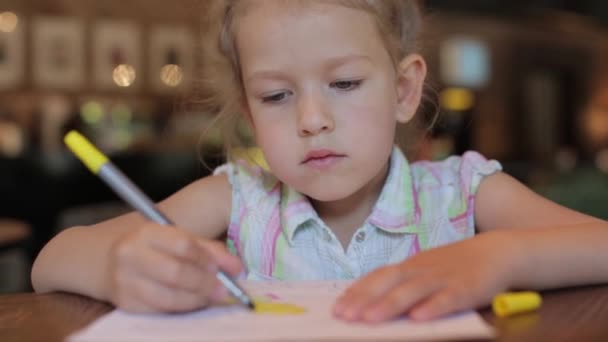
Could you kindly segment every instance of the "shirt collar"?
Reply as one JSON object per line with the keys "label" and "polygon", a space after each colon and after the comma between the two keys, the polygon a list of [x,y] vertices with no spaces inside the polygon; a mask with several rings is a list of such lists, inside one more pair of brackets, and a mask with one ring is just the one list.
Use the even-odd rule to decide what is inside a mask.
{"label": "shirt collar", "polygon": [[314,220],[320,222],[320,218],[307,197],[294,189],[282,183],[280,206],[281,206],[281,220],[284,234],[286,234],[287,240],[291,243],[298,228],[309,221]]}
{"label": "shirt collar", "polygon": [[423,228],[419,225],[421,212],[418,201],[418,194],[412,182],[413,179],[408,161],[399,148],[394,147],[390,157],[389,171],[380,195],[368,219],[368,222],[380,229],[390,233],[419,233]]}
{"label": "shirt collar", "polygon": [[[390,233],[419,233],[422,229],[419,224],[421,214],[417,198],[417,192],[412,183],[412,178],[409,163],[399,148],[394,147],[390,157],[388,174],[379,197],[367,221],[378,228]],[[307,197],[285,184],[281,184],[280,209],[283,232],[291,243],[297,229],[309,221],[321,221],[318,215]]]}

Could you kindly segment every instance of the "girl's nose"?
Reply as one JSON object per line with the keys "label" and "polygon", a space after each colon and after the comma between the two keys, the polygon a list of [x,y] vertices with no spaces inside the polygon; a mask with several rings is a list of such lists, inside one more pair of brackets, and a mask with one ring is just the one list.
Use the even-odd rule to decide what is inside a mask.
{"label": "girl's nose", "polygon": [[317,135],[323,133],[328,133],[334,130],[335,123],[332,116],[324,104],[321,96],[310,95],[308,96],[302,96],[298,104],[298,116],[297,120],[298,130],[298,134],[303,137]]}

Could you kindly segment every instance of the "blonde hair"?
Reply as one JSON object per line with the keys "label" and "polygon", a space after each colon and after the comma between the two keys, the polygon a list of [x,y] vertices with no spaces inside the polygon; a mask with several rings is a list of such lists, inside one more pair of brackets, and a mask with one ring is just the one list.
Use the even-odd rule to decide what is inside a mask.
{"label": "blonde hair", "polygon": [[[239,131],[240,123],[244,118],[241,112],[245,99],[240,70],[239,57],[237,52],[234,33],[236,20],[245,13],[253,1],[243,0],[212,0],[206,15],[203,38],[203,71],[204,103],[217,113],[214,127],[219,127],[222,137],[224,150],[227,158],[231,159],[233,149],[247,146],[247,142]],[[362,10],[374,17],[381,36],[395,67],[406,56],[418,50],[418,38],[422,22],[420,9],[417,0],[314,0],[318,3],[331,3]],[[410,137],[421,130],[420,122],[410,122],[405,126],[406,132],[399,130],[397,134],[397,142],[402,148],[407,149],[410,141],[401,141],[403,137]],[[311,4],[313,0],[282,0],[290,5],[297,4],[301,6]]]}

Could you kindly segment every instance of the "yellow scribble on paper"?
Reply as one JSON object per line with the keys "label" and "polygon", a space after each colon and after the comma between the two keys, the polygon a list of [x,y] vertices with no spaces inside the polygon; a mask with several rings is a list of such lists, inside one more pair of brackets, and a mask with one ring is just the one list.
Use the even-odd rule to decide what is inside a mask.
{"label": "yellow scribble on paper", "polygon": [[255,312],[262,314],[270,314],[285,315],[300,314],[306,312],[305,308],[295,305],[286,303],[274,302],[263,302],[255,301]]}

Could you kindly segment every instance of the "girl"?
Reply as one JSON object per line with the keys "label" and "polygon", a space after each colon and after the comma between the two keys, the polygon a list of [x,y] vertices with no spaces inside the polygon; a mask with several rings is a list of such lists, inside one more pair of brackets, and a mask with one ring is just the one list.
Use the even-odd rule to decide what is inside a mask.
{"label": "girl", "polygon": [[[394,143],[397,125],[410,125],[420,104],[426,71],[424,59],[415,52],[420,15],[414,0],[272,1],[215,1],[208,15],[215,30],[205,36],[212,42],[206,54],[211,72],[208,78],[221,119],[231,125],[238,114],[246,120],[268,164],[269,171],[237,160],[217,169],[214,175],[195,182],[158,204],[176,223],[176,230],[158,226],[133,213],[89,227],[76,227],[62,232],[47,244],[36,260],[31,277],[36,291],[68,290],[108,301],[123,309],[134,311],[185,311],[203,307],[228,295],[213,276],[219,266],[235,276],[244,269],[248,279],[360,279],[335,303],[335,315],[346,320],[382,321],[406,313],[414,319],[429,319],[460,310],[486,305],[497,292],[512,288],[540,289],[608,281],[608,225],[603,221],[570,210],[543,199],[501,171],[500,164],[472,152],[440,162],[409,163]],[[226,231],[232,254],[211,239]]]}

